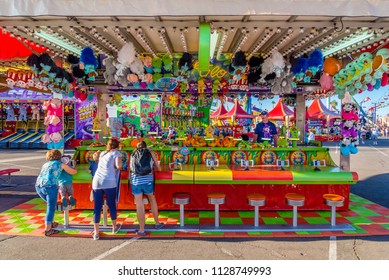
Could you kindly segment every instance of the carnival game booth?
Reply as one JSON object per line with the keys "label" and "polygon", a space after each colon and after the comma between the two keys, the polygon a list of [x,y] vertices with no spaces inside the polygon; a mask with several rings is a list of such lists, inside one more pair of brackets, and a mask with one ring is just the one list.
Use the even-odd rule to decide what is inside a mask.
{"label": "carnival game booth", "polygon": [[231,109],[231,110],[224,114],[217,117],[217,119],[221,121],[225,121],[231,125],[227,127],[232,127],[233,137],[235,138],[239,138],[243,132],[244,131],[243,127],[245,126],[249,126],[251,124],[251,120],[256,117],[255,116],[246,112],[241,106],[239,103],[238,99],[235,99],[234,104],[234,105]]}
{"label": "carnival game booth", "polygon": [[[226,203],[220,206],[222,210],[247,210],[252,208],[247,204],[247,194],[260,193],[266,195],[266,205],[260,209],[267,210],[291,210],[285,203],[285,193],[296,193],[303,194],[306,198],[305,205],[299,209],[306,210],[329,210],[323,203],[323,194],[334,193],[341,195],[345,198],[344,205],[339,210],[348,209],[349,203],[350,185],[357,183],[358,177],[356,173],[341,170],[331,159],[328,148],[307,147],[289,148],[256,148],[239,146],[234,148],[197,147],[191,148],[168,147],[161,149],[152,149],[161,164],[163,171],[155,173],[156,180],[155,191],[158,204],[160,210],[178,209],[172,202],[172,194],[176,192],[188,192],[191,196],[190,204],[186,205],[186,209],[195,210],[211,210],[214,206],[207,203],[207,194],[216,192],[226,194]],[[80,161],[79,172],[72,177],[78,209],[93,209],[93,204],[89,199],[91,176],[88,172],[89,162],[95,150],[103,150],[105,147],[77,147],[73,159]],[[121,171],[119,209],[135,209],[133,197],[129,188],[127,171]],[[121,151],[123,158],[123,162],[127,163],[133,148],[124,147]]]}
{"label": "carnival game booth", "polygon": [[338,135],[330,134],[329,127],[333,124],[335,120],[341,120],[341,115],[335,112],[328,109],[323,103],[320,99],[315,99],[308,108],[307,113],[309,119],[319,121],[320,126],[324,126],[327,130],[327,134],[323,134],[315,135],[315,141],[326,142],[336,142],[340,141],[341,137],[342,136]]}

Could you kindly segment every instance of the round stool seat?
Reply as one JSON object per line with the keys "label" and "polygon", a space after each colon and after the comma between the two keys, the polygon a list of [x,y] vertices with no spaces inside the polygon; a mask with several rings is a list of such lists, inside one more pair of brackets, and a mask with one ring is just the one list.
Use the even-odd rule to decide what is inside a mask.
{"label": "round stool seat", "polygon": [[264,206],[265,204],[266,197],[264,195],[260,194],[249,194],[247,197],[248,201],[248,204],[251,206]]}
{"label": "round stool seat", "polygon": [[211,193],[209,194],[208,195],[208,203],[211,204],[223,204],[225,203],[225,199],[226,195],[223,193]]}
{"label": "round stool seat", "polygon": [[294,193],[288,193],[285,195],[286,203],[287,204],[291,206],[303,206],[304,204],[305,198],[306,197],[300,194]]}
{"label": "round stool seat", "polygon": [[190,200],[190,194],[186,192],[177,192],[172,194],[173,198],[173,204],[177,204],[181,205],[189,204]]}
{"label": "round stool seat", "polygon": [[333,206],[338,207],[340,207],[344,205],[344,197],[340,195],[334,194],[325,194],[323,195],[324,203],[327,205],[333,207]]}

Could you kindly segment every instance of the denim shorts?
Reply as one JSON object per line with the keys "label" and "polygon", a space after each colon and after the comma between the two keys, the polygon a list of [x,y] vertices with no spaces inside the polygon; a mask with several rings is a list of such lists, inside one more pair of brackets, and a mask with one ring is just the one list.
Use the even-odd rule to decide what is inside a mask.
{"label": "denim shorts", "polygon": [[154,192],[154,188],[153,183],[148,183],[150,184],[131,185],[132,190],[132,194],[134,195],[138,195],[143,193],[144,194],[153,194]]}

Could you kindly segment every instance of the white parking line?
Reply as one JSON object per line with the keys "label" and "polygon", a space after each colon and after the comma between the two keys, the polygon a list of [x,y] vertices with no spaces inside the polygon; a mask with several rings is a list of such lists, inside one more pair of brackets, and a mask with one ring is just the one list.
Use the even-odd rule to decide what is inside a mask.
{"label": "white parking line", "polygon": [[35,192],[29,192],[13,191],[1,191],[0,189],[0,194],[3,195],[37,195],[37,193]]}
{"label": "white parking line", "polygon": [[103,259],[108,256],[119,250],[132,243],[138,240],[139,238],[140,237],[135,237],[131,239],[111,249],[96,257],[91,260],[99,260]]}
{"label": "white parking line", "polygon": [[376,150],[380,153],[387,157],[388,157],[388,155],[380,150],[381,149],[375,148],[377,147],[369,146]]}
{"label": "white parking line", "polygon": [[15,167],[21,167],[27,169],[32,169],[39,170],[42,168],[28,166],[16,164],[6,163],[0,163],[0,165],[7,165]]}
{"label": "white parking line", "polygon": [[330,236],[329,243],[329,260],[336,260],[337,258],[337,251],[336,236]]}
{"label": "white parking line", "polygon": [[16,158],[0,160],[0,163],[18,162],[26,161],[36,159],[44,159],[45,155],[34,156],[26,157],[19,157],[19,155],[15,155]]}

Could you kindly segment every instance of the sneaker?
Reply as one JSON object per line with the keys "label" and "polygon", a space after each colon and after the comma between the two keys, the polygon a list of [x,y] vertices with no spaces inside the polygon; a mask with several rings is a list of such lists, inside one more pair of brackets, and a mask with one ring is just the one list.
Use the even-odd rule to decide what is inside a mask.
{"label": "sneaker", "polygon": [[66,197],[62,198],[62,205],[65,209],[66,208],[68,207],[68,202],[66,198],[64,198]]}
{"label": "sneaker", "polygon": [[116,226],[117,227],[113,228],[113,234],[114,234],[118,233],[121,228],[121,224],[116,224]]}
{"label": "sneaker", "polygon": [[140,232],[138,229],[135,231],[137,235],[142,236],[146,236],[146,234],[143,230],[143,232]]}
{"label": "sneaker", "polygon": [[93,231],[93,240],[99,240],[99,234],[98,233],[94,233]]}
{"label": "sneaker", "polygon": [[163,228],[165,224],[163,223],[159,223],[155,225],[155,229],[162,229]]}
{"label": "sneaker", "polygon": [[69,200],[71,206],[75,206],[76,202],[75,199],[71,196],[70,195]]}

